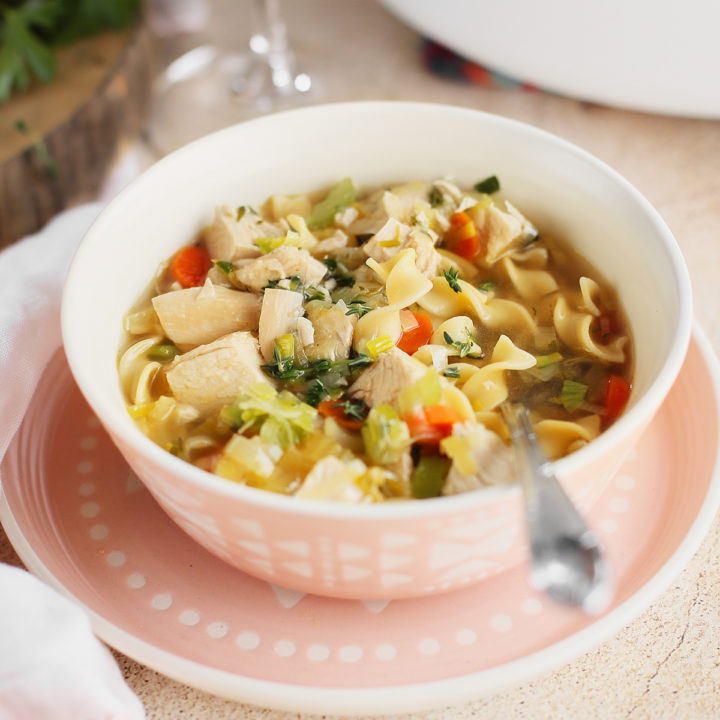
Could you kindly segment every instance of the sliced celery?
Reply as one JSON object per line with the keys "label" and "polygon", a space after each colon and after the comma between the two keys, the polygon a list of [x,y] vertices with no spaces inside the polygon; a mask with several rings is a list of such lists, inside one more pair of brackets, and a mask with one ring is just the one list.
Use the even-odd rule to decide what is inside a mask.
{"label": "sliced celery", "polygon": [[389,335],[382,335],[367,341],[367,347],[368,353],[372,359],[377,359],[378,356],[394,347],[394,343]]}
{"label": "sliced celery", "polygon": [[411,414],[417,407],[427,407],[437,404],[441,401],[442,391],[438,374],[432,367],[424,374],[422,378],[401,391],[396,401],[397,406],[401,415],[405,416]]}
{"label": "sliced celery", "polygon": [[410,438],[408,426],[399,417],[396,411],[388,405],[378,405],[370,410],[367,418],[362,427],[361,432],[366,451],[373,461],[382,465],[391,464],[400,460],[402,454],[410,444]]}
{"label": "sliced celery", "polygon": [[560,399],[565,409],[571,412],[579,408],[584,401],[588,390],[588,386],[579,382],[571,380],[565,380],[561,390]]}
{"label": "sliced celery", "polygon": [[330,190],[325,198],[314,206],[307,220],[307,225],[309,229],[323,228],[331,225],[337,212],[349,206],[355,201],[356,193],[356,189],[350,177],[342,180]]}

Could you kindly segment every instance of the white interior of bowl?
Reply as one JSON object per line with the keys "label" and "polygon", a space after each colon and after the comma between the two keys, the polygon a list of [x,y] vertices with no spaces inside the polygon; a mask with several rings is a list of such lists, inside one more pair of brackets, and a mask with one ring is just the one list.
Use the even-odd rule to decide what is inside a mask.
{"label": "white interior of bowl", "polygon": [[[636,367],[631,409],[610,431],[588,447],[561,462],[569,468],[607,450],[615,435],[655,410],[678,374],[689,338],[691,321],[691,293],[684,262],[670,233],[653,208],[621,177],[591,156],[552,135],[504,118],[441,105],[369,102],[321,106],[271,116],[223,130],[184,147],[153,166],[112,201],[89,230],[72,264],[63,300],[62,317],[63,337],[70,366],[82,391],[108,430],[177,470],[180,462],[155,446],[139,432],[127,413],[117,380],[116,359],[122,332],[122,317],[146,287],[158,264],[187,242],[211,219],[215,205],[261,204],[270,194],[318,190],[350,175],[362,187],[447,175],[466,186],[493,173],[499,175],[505,195],[538,225],[571,242],[619,291],[634,334]],[[253,492],[254,496],[269,494],[220,481],[187,466],[199,482],[220,482],[236,492]],[[286,498],[273,496],[262,502],[291,502]],[[429,507],[427,501],[408,505]]]}

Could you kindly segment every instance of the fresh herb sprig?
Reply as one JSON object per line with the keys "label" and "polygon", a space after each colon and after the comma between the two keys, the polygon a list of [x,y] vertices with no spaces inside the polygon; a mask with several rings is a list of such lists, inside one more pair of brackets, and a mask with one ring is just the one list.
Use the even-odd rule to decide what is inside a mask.
{"label": "fresh herb sprig", "polygon": [[333,258],[327,257],[322,260],[328,270],[329,278],[335,281],[337,287],[352,287],[355,283],[355,278],[344,264]]}
{"label": "fresh herb sprig", "polygon": [[459,276],[459,272],[457,269],[449,268],[450,269],[443,270],[443,274],[450,288],[456,293],[462,292],[462,289],[458,282]]}
{"label": "fresh herb sprig", "polygon": [[0,103],[7,101],[13,92],[25,90],[34,77],[46,83],[52,81],[57,71],[55,53],[57,47],[105,30],[120,30],[130,25],[138,15],[142,0],[40,0],[29,0],[10,2],[6,0],[0,3]]}

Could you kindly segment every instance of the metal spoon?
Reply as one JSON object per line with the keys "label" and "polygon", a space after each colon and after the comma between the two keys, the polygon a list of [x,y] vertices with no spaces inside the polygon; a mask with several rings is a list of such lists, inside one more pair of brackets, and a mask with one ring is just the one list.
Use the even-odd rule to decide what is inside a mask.
{"label": "metal spoon", "polygon": [[501,407],[515,450],[518,469],[524,492],[527,525],[531,552],[531,567],[530,582],[537,589],[544,592],[559,603],[577,607],[589,613],[599,613],[610,603],[612,592],[609,571],[598,542],[581,517],[555,476],[551,464],[540,446],[526,407],[506,402]]}

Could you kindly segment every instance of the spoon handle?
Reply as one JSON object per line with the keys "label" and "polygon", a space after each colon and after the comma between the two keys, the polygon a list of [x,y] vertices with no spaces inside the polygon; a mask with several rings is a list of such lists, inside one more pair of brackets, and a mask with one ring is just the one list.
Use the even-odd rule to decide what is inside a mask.
{"label": "spoon handle", "polygon": [[598,613],[609,603],[611,596],[611,585],[608,568],[599,544],[557,479],[550,462],[541,447],[526,407],[519,404],[503,403],[502,409],[516,453],[519,475],[523,485],[532,564],[531,581],[534,586],[560,602],[579,607],[588,612]]}

